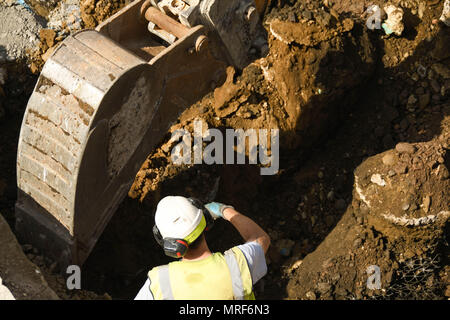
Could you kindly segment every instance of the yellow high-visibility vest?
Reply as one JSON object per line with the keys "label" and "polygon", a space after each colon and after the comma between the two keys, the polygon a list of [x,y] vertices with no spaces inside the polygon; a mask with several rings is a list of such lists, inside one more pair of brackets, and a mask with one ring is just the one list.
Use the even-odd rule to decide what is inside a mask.
{"label": "yellow high-visibility vest", "polygon": [[244,255],[239,248],[235,247],[223,253],[214,253],[205,259],[193,261],[178,261],[172,262],[167,265],[157,267],[152,269],[148,274],[151,283],[150,288],[155,300],[255,300],[252,288],[252,280],[249,268]]}

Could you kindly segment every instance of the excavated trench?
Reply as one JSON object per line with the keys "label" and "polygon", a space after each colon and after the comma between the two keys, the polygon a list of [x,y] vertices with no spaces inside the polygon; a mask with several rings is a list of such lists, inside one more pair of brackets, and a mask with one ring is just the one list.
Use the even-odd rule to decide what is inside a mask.
{"label": "excavated trench", "polygon": [[[425,117],[422,124],[426,129],[420,135],[415,132],[401,132],[397,134],[385,124],[401,122],[406,115],[386,106],[394,98],[398,88],[392,80],[400,69],[409,68],[409,61],[392,68],[386,67],[381,59],[386,53],[375,38],[365,44],[375,48],[357,47],[356,51],[372,51],[373,62],[369,63],[360,84],[347,74],[341,83],[332,79],[319,79],[334,83],[338,89],[324,103],[329,107],[321,110],[328,115],[317,118],[311,115],[312,122],[311,127],[298,122],[294,130],[285,129],[281,134],[279,175],[261,177],[258,165],[196,165],[192,167],[178,167],[170,164],[166,153],[168,138],[142,167],[130,192],[130,197],[141,200],[125,199],[85,265],[86,284],[88,288],[100,293],[105,291],[118,298],[132,298],[145,280],[147,271],[153,266],[169,262],[157,245],[150,231],[153,224],[153,213],[158,200],[167,195],[176,194],[206,198],[214,182],[220,176],[220,186],[216,200],[231,204],[254,219],[270,233],[273,244],[268,256],[269,274],[255,289],[258,298],[279,299],[296,297],[296,289],[287,292],[288,284],[300,281],[292,270],[295,263],[315,251],[344,218],[354,202],[353,188],[354,184],[353,173],[357,166],[367,158],[393,148],[398,142],[407,141],[412,143],[430,141],[443,132],[441,125],[449,111],[448,106]],[[220,221],[207,235],[208,242],[213,250],[222,251],[233,245],[239,244],[241,240],[236,231],[227,223]],[[256,67],[235,78],[235,83],[258,85],[260,72]],[[210,122],[209,109],[220,96],[220,91],[198,103],[206,110],[201,117]],[[195,105],[181,116],[176,128],[190,123],[199,115],[195,112],[199,106]],[[419,45],[411,60],[422,55],[428,44]],[[246,127],[237,117],[230,121],[232,128]],[[334,63],[346,58],[333,51],[329,59]],[[438,285],[430,297],[436,298],[443,294]],[[360,298],[357,293],[346,291],[345,298]],[[320,97],[311,101],[312,106],[321,106]],[[438,233],[433,241],[440,243],[443,235]],[[302,141],[302,135],[309,135],[312,141]],[[245,90],[235,94],[239,97],[246,94]],[[290,252],[287,257],[283,254],[287,247]],[[313,261],[311,269],[319,268]],[[443,187],[444,198],[449,196]],[[445,261],[440,264],[441,268],[446,265]]]}
{"label": "excavated trench", "polygon": [[[170,130],[161,144],[142,166],[128,197],[121,204],[82,269],[82,291],[77,293],[66,291],[58,269],[39,252],[28,252],[29,258],[40,267],[53,289],[63,298],[100,298],[105,292],[115,299],[132,299],[144,283],[148,269],[169,262],[153,238],[152,232],[154,211],[158,200],[167,195],[183,195],[206,199],[215,181],[220,177],[219,189],[215,199],[233,206],[256,220],[272,237],[272,246],[268,255],[269,273],[254,289],[259,299],[305,298],[371,298],[371,294],[355,286],[356,280],[344,277],[348,270],[336,266],[340,279],[334,274],[330,281],[319,278],[314,284],[304,280],[310,270],[325,268],[338,253],[350,249],[329,249],[325,255],[319,250],[325,238],[344,243],[337,230],[340,225],[366,227],[369,235],[358,243],[385,243],[371,253],[381,263],[395,265],[399,251],[408,246],[415,248],[415,235],[401,245],[396,242],[391,247],[380,226],[371,227],[355,202],[353,173],[365,160],[395,147],[398,142],[419,143],[443,146],[447,151],[450,108],[447,91],[440,95],[433,90],[433,80],[445,87],[449,81],[439,75],[417,81],[410,79],[418,64],[425,65],[429,71],[434,62],[444,64],[448,57],[428,57],[427,52],[446,52],[448,29],[428,33],[428,24],[437,8],[433,9],[422,24],[413,26],[405,33],[409,40],[382,38],[381,32],[369,34],[360,23],[352,24],[342,18],[324,28],[309,24],[302,25],[313,36],[309,38],[291,26],[302,21],[275,22],[271,26],[271,52],[268,57],[246,68],[244,72],[230,77],[223,90],[217,90],[187,110]],[[193,121],[200,118],[211,128],[280,128],[280,168],[277,175],[261,177],[258,165],[210,165],[176,166],[170,162],[170,133],[181,127],[192,128]],[[14,226],[15,180],[15,166],[17,139],[24,109],[36,79],[22,64],[10,64],[10,74],[20,74],[5,86],[6,118],[0,119],[1,140],[0,210],[10,224]],[[212,251],[223,251],[241,242],[239,234],[226,221],[218,221],[206,237]],[[448,264],[444,235],[436,228],[429,243],[440,244],[434,253],[442,256],[434,276],[438,284],[446,279],[441,272]],[[408,110],[408,101],[411,94],[421,97],[429,93],[429,101],[412,111]],[[270,14],[289,20],[296,7],[288,7]],[[437,285],[430,290],[432,298],[443,298],[445,289]],[[448,190],[433,190],[442,195],[442,203],[448,200]],[[298,262],[303,260],[308,269],[300,270]],[[441,164],[448,168],[448,152]],[[390,253],[380,255],[387,246]]]}

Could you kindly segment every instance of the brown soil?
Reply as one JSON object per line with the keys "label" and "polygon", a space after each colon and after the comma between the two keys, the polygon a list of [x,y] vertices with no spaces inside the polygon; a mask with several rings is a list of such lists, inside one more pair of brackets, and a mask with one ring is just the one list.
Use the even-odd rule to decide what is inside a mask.
{"label": "brown soil", "polygon": [[110,1],[106,0],[80,0],[81,16],[83,21],[86,28],[95,28],[98,24],[102,22],[122,8],[123,6],[132,2],[133,1],[127,0]]}
{"label": "brown soil", "polygon": [[57,6],[59,1],[57,0],[25,0],[26,3],[32,8],[33,8],[34,12],[43,17],[47,17],[51,11],[52,10]]}
{"label": "brown soil", "polygon": [[[80,2],[81,18],[83,23],[83,27],[87,29],[93,29],[99,24],[117,12],[124,6],[132,2],[131,0],[110,1],[106,0],[82,0]],[[66,26],[64,30],[60,31],[60,35],[56,34],[54,30],[50,29],[43,29],[40,34],[40,43],[36,50],[29,52],[28,60],[30,60],[32,73],[39,74],[44,64],[53,51],[57,44],[64,40],[65,38],[70,32]],[[35,12],[43,17],[48,17],[50,11],[58,6],[61,1],[55,0],[50,1],[34,0],[28,0],[27,3],[32,7]]]}
{"label": "brown soil", "polygon": [[[386,36],[380,31],[368,31],[361,16],[368,4],[383,1],[327,1],[323,10],[316,0],[302,2],[276,1],[264,20],[269,36],[270,54],[239,72],[231,70],[226,84],[186,110],[169,130],[165,139],[143,165],[127,198],[121,205],[83,268],[83,288],[97,292],[99,296],[80,293],[82,298],[99,298],[106,292],[113,298],[133,298],[144,281],[150,267],[170,261],[161,252],[151,234],[154,207],[163,196],[173,194],[205,198],[218,176],[221,184],[215,200],[231,204],[257,221],[272,237],[272,245],[268,255],[269,273],[255,289],[258,299],[442,299],[448,296],[448,242],[449,165],[450,89],[448,28],[434,21],[441,14],[443,2],[413,1],[405,11],[405,33],[400,37]],[[170,139],[172,131],[183,127],[192,131],[193,121],[198,118],[211,128],[279,128],[281,145],[280,172],[273,176],[260,176],[258,165],[209,165],[175,166],[170,159],[170,152],[174,144]],[[8,121],[1,122],[0,149],[0,209],[12,225],[15,196],[15,152],[20,121],[29,91],[14,92],[19,85],[13,82],[5,86]],[[240,235],[228,224],[220,220],[207,236],[211,249],[219,251],[241,242]],[[82,1],[83,21],[87,27],[92,27],[120,8],[118,4],[107,6],[105,1]],[[378,265],[381,271],[382,290],[369,290],[366,285],[369,265]],[[42,268],[49,284],[58,287],[57,273],[44,262]],[[417,16],[419,2],[427,3],[421,20]]]}
{"label": "brown soil", "polygon": [[[444,151],[443,146],[449,147],[449,130],[436,140],[407,145],[418,149],[411,154],[395,151],[406,145],[398,144],[397,148],[368,158],[354,171],[354,182],[353,199],[334,229],[316,249],[304,259],[300,267],[293,269],[291,265],[286,274],[289,280],[287,288],[289,299],[310,299],[315,296],[324,299],[360,299],[364,297],[378,298],[427,299],[438,299],[442,297],[447,281],[447,270],[440,269],[446,262],[447,257],[440,247],[446,236],[445,232],[449,214],[448,207],[449,178],[447,178],[448,154]],[[366,283],[369,276],[367,268],[372,265],[378,265],[381,270],[381,281],[383,290],[367,290]],[[410,159],[405,161],[410,156],[428,160],[420,163]],[[381,175],[385,185],[378,180],[370,178],[377,174]],[[402,217],[406,221],[391,219],[394,217]],[[403,169],[396,172],[397,165]],[[420,166],[426,163],[426,167]]]}

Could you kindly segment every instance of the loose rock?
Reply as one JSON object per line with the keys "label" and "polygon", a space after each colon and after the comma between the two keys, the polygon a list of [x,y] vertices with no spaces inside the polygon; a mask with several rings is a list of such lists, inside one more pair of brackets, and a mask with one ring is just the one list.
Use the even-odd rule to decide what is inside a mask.
{"label": "loose rock", "polygon": [[[316,296],[314,292],[310,291],[309,290],[306,294],[306,297],[310,300],[316,300]],[[450,293],[450,290],[449,291]],[[449,295],[450,297],[450,294]]]}
{"label": "loose rock", "polygon": [[446,0],[444,4],[444,6],[442,14],[440,18],[440,22],[441,21],[448,27],[450,27],[450,0]]}
{"label": "loose rock", "polygon": [[412,144],[408,143],[398,143],[395,148],[399,153],[405,153],[412,154],[414,153],[416,149]]}
{"label": "loose rock", "polygon": [[335,204],[335,208],[338,210],[344,210],[346,208],[346,204],[345,200],[341,199],[338,199]]}
{"label": "loose rock", "polygon": [[328,293],[331,289],[331,285],[330,284],[325,282],[320,282],[322,283],[318,283],[317,287],[318,291],[322,294],[324,294]]}
{"label": "loose rock", "polygon": [[386,184],[385,180],[382,178],[380,174],[373,174],[371,177],[371,182],[376,184],[380,186],[385,186]]}
{"label": "loose rock", "polygon": [[383,28],[386,34],[389,35],[393,33],[400,37],[403,32],[404,28],[403,22],[402,24],[403,16],[403,10],[400,8],[396,7],[393,5],[389,5],[384,7],[384,10],[388,16],[388,19],[382,25]]}
{"label": "loose rock", "polygon": [[391,166],[395,164],[396,162],[396,158],[393,153],[390,152],[383,156],[382,160],[383,164],[388,165],[386,166]]}
{"label": "loose rock", "polygon": [[426,214],[427,213],[428,213],[430,208],[431,202],[431,198],[428,194],[427,196],[425,196],[423,200],[422,208]]}

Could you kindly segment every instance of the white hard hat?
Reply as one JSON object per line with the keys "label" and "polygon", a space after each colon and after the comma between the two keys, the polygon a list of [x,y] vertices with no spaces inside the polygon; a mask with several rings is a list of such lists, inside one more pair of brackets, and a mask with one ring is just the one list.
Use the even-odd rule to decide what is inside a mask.
{"label": "white hard hat", "polygon": [[188,198],[180,196],[167,196],[158,203],[155,216],[155,223],[162,237],[165,238],[184,239],[189,243],[191,243],[202,233],[206,226],[206,221],[201,208],[196,207]]}

